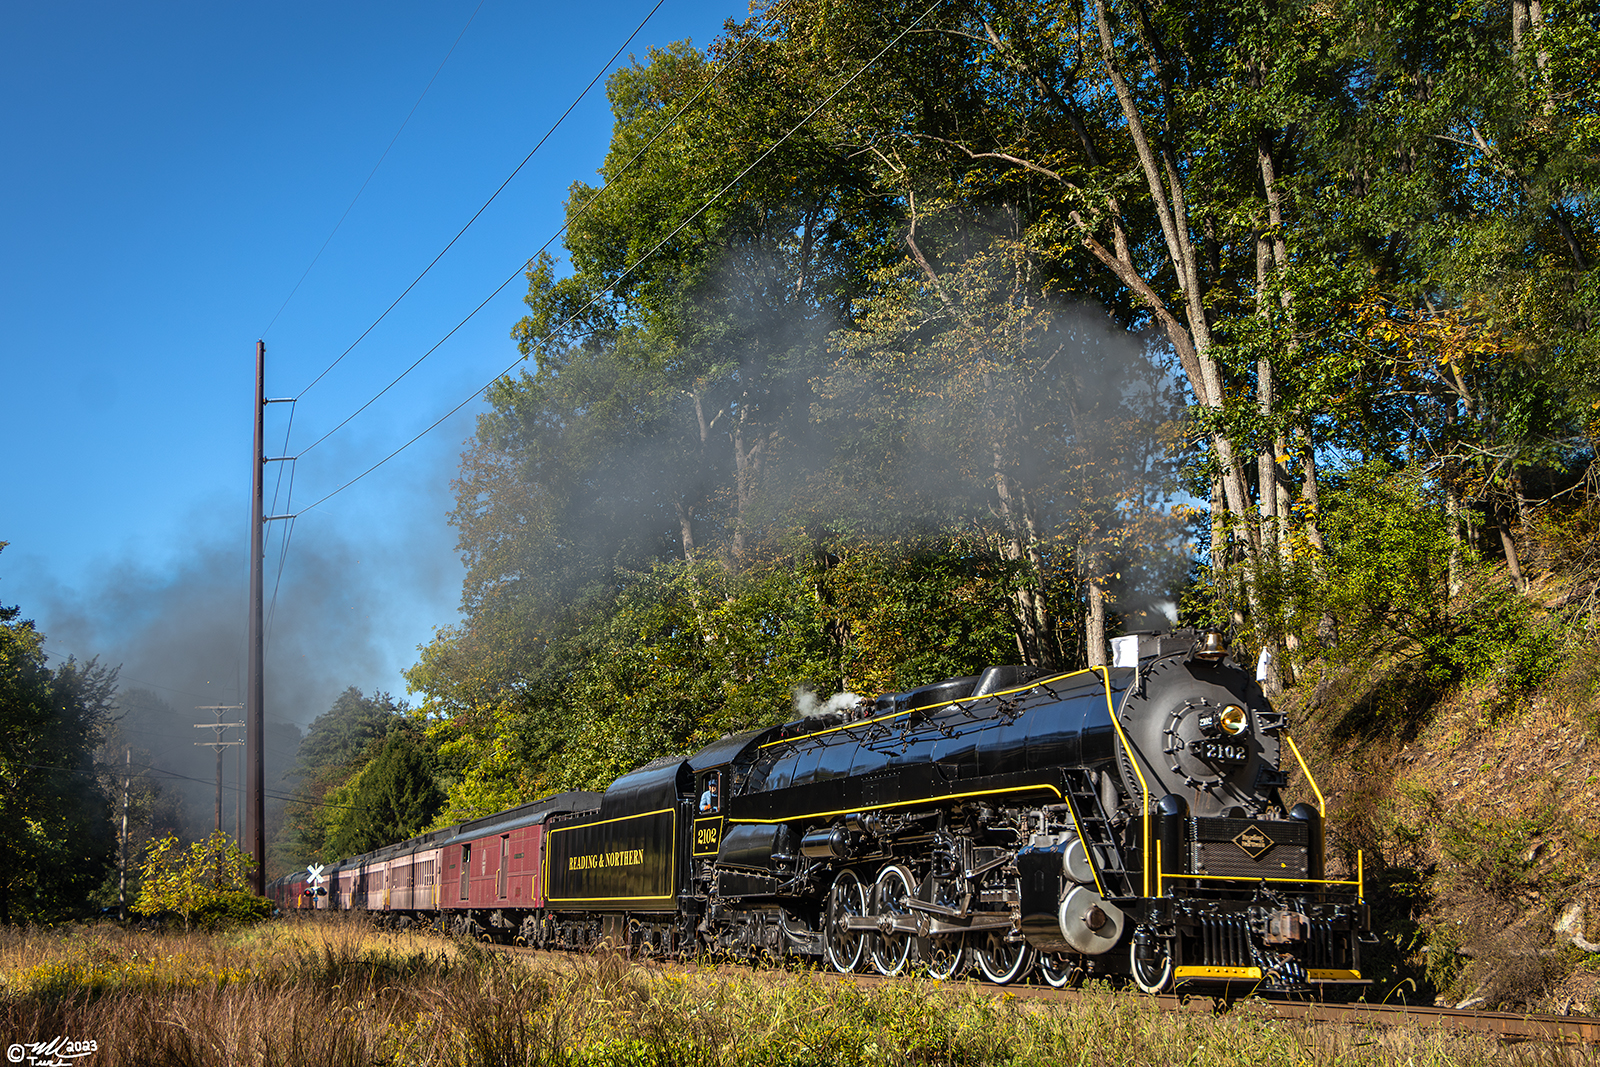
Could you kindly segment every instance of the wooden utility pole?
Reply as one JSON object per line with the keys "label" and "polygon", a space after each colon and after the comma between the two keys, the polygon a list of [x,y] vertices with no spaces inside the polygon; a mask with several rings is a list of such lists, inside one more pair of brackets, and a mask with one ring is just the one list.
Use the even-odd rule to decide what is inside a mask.
{"label": "wooden utility pole", "polygon": [[127,826],[131,768],[131,746],[125,746],[125,770],[121,817],[121,836],[119,882],[119,921],[125,921],[127,917],[126,902],[126,882],[128,837]]}
{"label": "wooden utility pole", "polygon": [[227,747],[243,745],[243,741],[223,741],[223,733],[225,729],[242,727],[246,724],[242,722],[222,723],[221,712],[227,710],[242,710],[242,705],[227,705],[223,706],[197,706],[195,710],[213,710],[218,720],[214,723],[194,723],[195,728],[212,729],[216,732],[215,740],[195,743],[197,747],[211,747],[215,749],[216,757],[216,776],[217,784],[216,793],[215,828],[220,833],[223,829],[223,750]]}

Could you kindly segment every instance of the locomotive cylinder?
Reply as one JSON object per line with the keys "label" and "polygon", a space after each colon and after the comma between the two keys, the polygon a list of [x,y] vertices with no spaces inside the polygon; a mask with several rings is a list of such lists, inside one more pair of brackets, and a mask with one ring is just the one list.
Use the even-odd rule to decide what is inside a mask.
{"label": "locomotive cylinder", "polygon": [[833,827],[805,834],[801,842],[801,854],[807,858],[829,860],[841,860],[850,856],[849,837],[848,832],[842,827]]}

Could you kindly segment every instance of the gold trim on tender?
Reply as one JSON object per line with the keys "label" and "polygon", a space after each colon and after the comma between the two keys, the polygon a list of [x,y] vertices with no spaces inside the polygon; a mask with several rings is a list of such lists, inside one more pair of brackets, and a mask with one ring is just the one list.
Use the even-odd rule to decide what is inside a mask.
{"label": "gold trim on tender", "polygon": [[[618,817],[593,823],[584,823],[552,828],[545,834],[542,861],[544,884],[547,889],[551,884],[549,877],[552,849],[548,848],[549,839],[556,833],[588,828],[620,821],[646,818],[663,814],[678,815],[676,808],[665,808],[650,812]],[[640,901],[675,901],[675,895],[638,897],[614,897],[558,898],[550,896],[547,891],[545,898],[547,903],[558,902],[571,904]],[[680,819],[675,817],[671,820],[672,832],[669,856],[669,866],[673,868],[669,876],[676,884],[676,833]]]}

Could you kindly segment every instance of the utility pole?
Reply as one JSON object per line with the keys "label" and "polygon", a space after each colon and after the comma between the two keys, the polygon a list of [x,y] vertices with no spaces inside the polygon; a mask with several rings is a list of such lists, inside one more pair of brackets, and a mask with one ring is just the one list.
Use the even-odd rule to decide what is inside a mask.
{"label": "utility pole", "polygon": [[131,768],[131,746],[125,746],[125,767],[124,788],[122,798],[119,885],[119,921],[126,921],[126,881],[128,836],[127,831],[128,808]]}
{"label": "utility pole", "polygon": [[256,383],[254,409],[254,445],[252,455],[252,508],[251,527],[246,734],[247,752],[250,757],[246,795],[248,815],[246,822],[249,854],[255,862],[250,884],[257,895],[264,895],[265,883],[263,724],[264,708],[263,553],[264,516],[263,512],[265,456],[264,445],[265,381],[265,341],[258,340],[256,354]]}
{"label": "utility pole", "polygon": [[265,394],[265,345],[258,339],[256,350],[256,369],[254,405],[254,442],[252,454],[252,482],[246,709],[246,753],[248,757],[248,779],[245,794],[246,801],[245,836],[249,839],[248,852],[254,862],[250,885],[257,895],[264,895],[266,851],[264,832],[264,629],[263,596],[264,522],[294,517],[290,515],[264,516],[264,472],[266,463],[291,459],[286,456],[269,458],[265,455],[264,414],[268,403],[289,402],[294,398],[268,399]]}
{"label": "utility pole", "polygon": [[222,723],[221,712],[243,710],[241,705],[223,705],[221,706],[197,706],[195,710],[213,710],[218,720],[214,723],[194,723],[195,728],[212,729],[216,732],[215,740],[195,743],[196,747],[213,747],[216,753],[216,777],[217,781],[216,802],[216,830],[220,833],[223,829],[223,748],[244,745],[243,741],[223,741],[223,731],[230,728],[245,727],[245,722]]}

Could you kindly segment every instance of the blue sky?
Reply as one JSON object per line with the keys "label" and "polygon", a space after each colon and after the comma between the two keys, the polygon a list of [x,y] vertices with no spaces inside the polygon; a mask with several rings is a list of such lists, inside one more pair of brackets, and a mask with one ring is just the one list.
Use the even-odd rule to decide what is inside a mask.
{"label": "blue sky", "polygon": [[[0,420],[6,446],[0,481],[0,603],[17,605],[47,633],[49,651],[121,663],[124,685],[150,688],[179,708],[234,700],[242,673],[254,343],[267,341],[269,396],[302,398],[268,411],[268,454],[296,454],[366,401],[454,327],[558,230],[567,185],[594,176],[611,132],[602,81],[424,280],[323,380],[305,387],[373,322],[496,190],[651,9],[649,2],[610,0],[573,6],[454,0],[433,4],[6,4],[0,11],[4,212],[0,243]],[[379,470],[297,519],[274,609],[267,677],[269,715],[305,724],[347,686],[399,692],[418,645],[455,618],[462,574],[446,519],[455,464],[482,402],[476,401]],[[507,332],[521,313],[519,277],[385,397],[295,463],[291,512],[336,489],[480,389],[518,357]],[[686,37],[703,47],[744,8],[734,1],[666,0],[619,60]],[[381,157],[383,162],[310,271],[306,271]],[[272,592],[282,524],[275,524],[267,575]]]}

